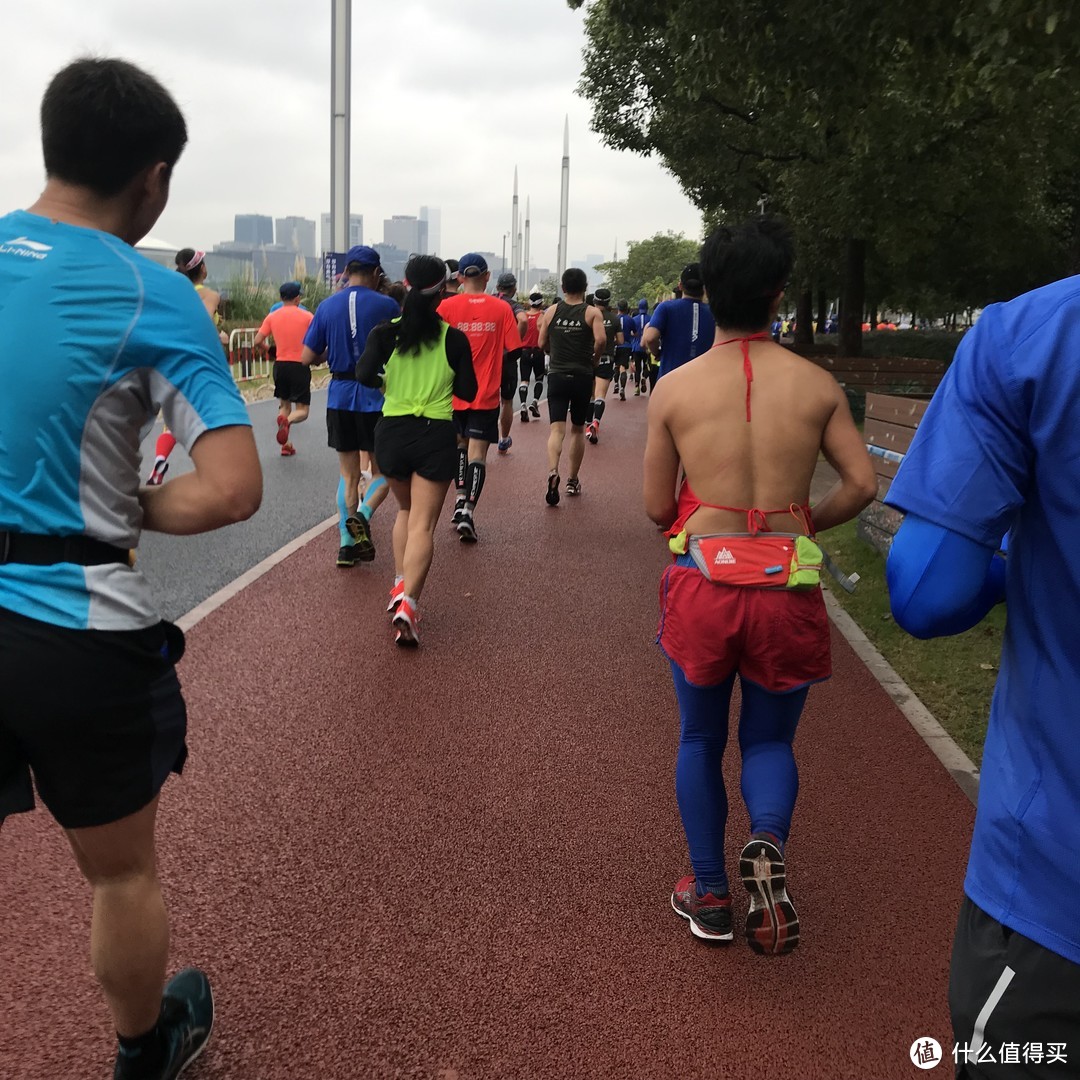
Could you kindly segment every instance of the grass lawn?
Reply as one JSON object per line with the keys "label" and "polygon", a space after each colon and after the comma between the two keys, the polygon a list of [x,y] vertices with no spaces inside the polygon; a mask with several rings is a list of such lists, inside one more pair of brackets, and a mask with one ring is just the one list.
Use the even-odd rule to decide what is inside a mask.
{"label": "grass lawn", "polygon": [[980,625],[961,635],[924,641],[912,638],[896,625],[890,614],[884,571],[884,559],[868,544],[857,537],[853,521],[821,535],[822,543],[845,573],[857,572],[861,577],[855,592],[849,595],[823,575],[831,591],[881,653],[976,764],[980,764],[991,697],[997,673],[1005,621],[1005,605],[997,606]]}

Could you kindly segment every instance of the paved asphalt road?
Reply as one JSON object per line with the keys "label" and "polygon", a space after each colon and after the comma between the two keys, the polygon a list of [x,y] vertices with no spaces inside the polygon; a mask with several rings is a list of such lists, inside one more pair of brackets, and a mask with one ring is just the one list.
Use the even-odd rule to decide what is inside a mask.
{"label": "paved asphalt road", "polygon": [[[325,408],[326,389],[314,391],[310,418],[292,432],[297,453],[293,458],[282,458],[276,440],[276,401],[259,402],[249,406],[264,476],[264,495],[261,510],[249,521],[201,536],[177,537],[144,532],[139,549],[139,564],[149,578],[162,615],[172,620],[179,617],[251,567],[335,512],[338,469],[336,454],[326,446]],[[188,454],[178,445],[170,459],[169,479],[192,468]],[[154,444],[162,429],[159,419],[143,444],[145,477],[154,458]]]}

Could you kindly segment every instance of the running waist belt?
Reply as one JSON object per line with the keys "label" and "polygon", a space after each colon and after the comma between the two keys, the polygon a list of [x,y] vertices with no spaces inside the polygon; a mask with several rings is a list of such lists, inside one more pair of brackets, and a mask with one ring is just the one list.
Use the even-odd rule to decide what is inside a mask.
{"label": "running waist belt", "polygon": [[358,381],[354,372],[331,372],[331,380]]}
{"label": "running waist belt", "polygon": [[132,560],[128,550],[85,536],[70,536],[66,537],[26,534],[0,531],[0,565],[11,563],[42,565],[69,563],[86,566],[103,565],[115,563],[131,565]]}
{"label": "running waist belt", "polygon": [[689,539],[688,553],[694,564],[709,581],[720,584],[772,588],[807,589],[819,587],[823,556],[820,547],[808,536],[793,534],[718,534],[694,536]]}

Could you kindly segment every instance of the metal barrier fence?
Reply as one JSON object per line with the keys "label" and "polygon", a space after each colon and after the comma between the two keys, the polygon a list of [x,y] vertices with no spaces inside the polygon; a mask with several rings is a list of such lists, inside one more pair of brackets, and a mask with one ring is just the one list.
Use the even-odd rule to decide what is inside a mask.
{"label": "metal barrier fence", "polygon": [[259,328],[238,328],[231,332],[229,342],[229,363],[234,379],[238,384],[269,377],[271,373],[271,366],[268,354],[265,350],[260,353],[255,347],[254,342]]}

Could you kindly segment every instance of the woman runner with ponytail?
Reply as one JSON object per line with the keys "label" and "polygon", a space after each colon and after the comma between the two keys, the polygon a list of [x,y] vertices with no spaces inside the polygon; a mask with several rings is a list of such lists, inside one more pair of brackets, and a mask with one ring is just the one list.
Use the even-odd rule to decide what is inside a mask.
{"label": "woman runner with ponytail", "polygon": [[388,605],[398,645],[417,646],[417,604],[433,559],[434,533],[450,483],[456,478],[458,460],[457,445],[452,419],[452,397],[473,400],[478,390],[468,338],[463,332],[448,325],[437,312],[449,274],[445,263],[433,255],[415,255],[406,266],[407,292],[400,317],[378,325],[370,334],[355,373],[360,384],[384,390],[383,418],[375,431],[375,455],[400,507],[393,531],[395,578]]}
{"label": "woman runner with ponytail", "polygon": [[[176,271],[186,276],[192,282],[215,326],[219,328],[219,336],[223,345],[227,345],[228,337],[220,328],[222,319],[218,310],[220,302],[220,294],[214,290],[207,288],[204,283],[207,277],[204,252],[193,249],[181,249],[175,256]],[[160,485],[168,468],[168,459],[176,444],[176,439],[166,426],[155,443],[155,460],[146,484],[153,486]]]}

